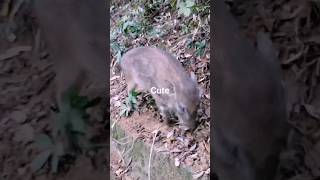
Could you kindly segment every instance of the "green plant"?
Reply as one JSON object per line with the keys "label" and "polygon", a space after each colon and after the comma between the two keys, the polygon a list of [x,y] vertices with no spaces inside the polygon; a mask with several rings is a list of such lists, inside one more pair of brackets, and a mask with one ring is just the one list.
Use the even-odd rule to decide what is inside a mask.
{"label": "green plant", "polygon": [[52,173],[56,173],[58,172],[58,168],[59,158],[64,155],[64,149],[63,144],[59,142],[55,143],[51,140],[51,138],[45,134],[41,134],[35,139],[35,144],[40,151],[42,151],[41,153],[37,155],[33,161],[32,160],[31,167],[32,171],[35,172],[42,168],[48,161],[50,164],[51,171]]}
{"label": "green plant", "polygon": [[201,40],[203,41],[199,41],[193,42],[195,41],[190,41],[187,43],[187,47],[190,48],[194,48],[196,49],[195,54],[197,56],[203,56],[206,48],[206,40]]}
{"label": "green plant", "polygon": [[31,168],[34,173],[41,169],[46,163],[50,164],[50,168],[52,173],[58,173],[58,168],[59,162],[62,157],[66,155],[74,155],[88,151],[92,149],[96,145],[92,145],[90,141],[86,137],[87,127],[88,125],[86,121],[90,116],[86,113],[86,109],[92,107],[96,105],[100,102],[100,98],[97,98],[90,100],[87,97],[78,95],[78,93],[72,89],[64,96],[64,101],[60,110],[56,117],[52,133],[52,138],[45,134],[41,134],[36,138],[35,143],[40,152],[33,160],[31,164]]}
{"label": "green plant", "polygon": [[141,32],[141,28],[142,30],[140,23],[136,21],[125,21],[122,26],[122,32],[123,30],[124,34],[129,35],[132,37],[137,37]]}
{"label": "green plant", "polygon": [[195,55],[198,56],[203,56],[205,51],[206,45],[206,40],[202,40],[201,42],[196,42],[195,45],[196,50]]}
{"label": "green plant", "polygon": [[170,4],[171,9],[174,9],[172,10],[176,9],[177,5],[177,0],[170,0],[169,4]]}
{"label": "green plant", "polygon": [[131,112],[137,109],[137,97],[140,93],[137,92],[133,90],[128,94],[128,97],[125,102],[125,104],[122,104],[122,111],[120,113],[121,116],[129,116],[130,112]]}
{"label": "green plant", "polygon": [[145,10],[144,15],[144,17],[148,18],[152,17],[151,18],[157,13],[160,11],[161,11],[162,7],[166,6],[166,1],[160,0],[144,0],[143,2],[142,0],[142,5],[143,5]]}
{"label": "green plant", "polygon": [[178,9],[178,14],[182,14],[183,16],[188,17],[192,14],[193,8],[195,5],[195,0],[180,0],[177,5]]}
{"label": "green plant", "polygon": [[194,10],[196,14],[201,15],[199,16],[208,15],[210,14],[210,6],[208,1],[207,3],[200,5],[198,5],[198,4],[193,7]]}
{"label": "green plant", "polygon": [[115,41],[113,42],[111,42],[111,47],[112,51],[116,58],[118,64],[119,63],[120,63],[121,58],[126,49],[124,46],[119,43]]}

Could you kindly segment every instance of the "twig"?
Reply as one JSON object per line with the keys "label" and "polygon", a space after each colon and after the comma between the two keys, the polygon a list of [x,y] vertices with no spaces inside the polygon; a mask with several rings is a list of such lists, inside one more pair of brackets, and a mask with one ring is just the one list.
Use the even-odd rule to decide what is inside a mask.
{"label": "twig", "polygon": [[123,157],[121,152],[120,151],[116,149],[116,151],[121,159],[122,162],[125,163],[124,157]]}
{"label": "twig", "polygon": [[119,117],[116,121],[115,120],[111,126],[111,130],[113,130],[115,125],[116,125],[116,124],[120,119]]}
{"label": "twig", "polygon": [[0,54],[0,61],[12,58],[19,55],[19,54],[23,52],[29,51],[33,48],[31,46],[25,45],[21,45],[23,46],[18,46],[11,48],[7,50],[2,54]]}
{"label": "twig", "polygon": [[131,137],[132,136],[126,136],[124,137],[119,139],[118,141],[122,141]]}
{"label": "twig", "polygon": [[157,135],[159,131],[159,128],[162,126],[158,127],[155,131],[152,132],[154,132],[154,136],[152,145],[150,151],[149,161],[148,168],[148,180],[151,180],[151,171],[150,173],[151,169],[151,160],[152,156],[153,148],[155,141]]}
{"label": "twig", "polygon": [[124,145],[128,144],[130,141],[125,142],[121,142],[117,140],[114,138],[112,138],[112,141],[116,142],[117,144]]}
{"label": "twig", "polygon": [[123,157],[129,152],[132,150],[136,140],[139,138],[137,137],[135,137],[135,138],[132,142],[130,149],[129,149],[122,154]]}
{"label": "twig", "polygon": [[195,37],[198,33],[198,32],[201,27],[201,19],[199,19],[197,27],[194,32],[192,38],[193,42],[195,38]]}
{"label": "twig", "polygon": [[179,38],[173,41],[174,42],[176,42],[174,43],[178,42],[183,39],[193,35],[193,33],[189,33],[184,35],[183,35],[179,37],[177,37]]}
{"label": "twig", "polygon": [[9,17],[12,22],[15,17],[17,13],[21,7],[22,5],[25,1],[26,0],[18,0],[20,1],[16,2],[11,10]]}

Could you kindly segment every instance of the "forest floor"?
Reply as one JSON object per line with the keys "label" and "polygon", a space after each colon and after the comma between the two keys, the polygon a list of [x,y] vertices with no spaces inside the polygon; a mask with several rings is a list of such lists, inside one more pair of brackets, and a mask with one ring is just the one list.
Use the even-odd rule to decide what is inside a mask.
{"label": "forest floor", "polygon": [[[190,167],[195,178],[199,178],[210,174],[210,76],[209,65],[210,57],[209,4],[204,3],[198,6],[194,6],[194,9],[172,5],[169,1],[133,1],[130,3],[113,3],[110,10],[111,14],[111,32],[110,30],[112,53],[110,91],[110,104],[111,120],[116,123],[130,127],[125,129],[131,131],[130,134],[139,134],[139,139],[148,144],[152,144],[154,131],[158,129],[154,150],[166,154],[171,157],[176,166],[185,166]],[[182,64],[188,73],[194,72],[197,77],[197,80],[202,93],[199,115],[199,120],[200,124],[193,133],[185,133],[180,130],[178,126],[168,127],[165,123],[161,122],[161,118],[156,106],[152,100],[151,95],[147,93],[137,96],[137,110],[130,114],[126,114],[129,108],[126,106],[127,94],[126,84],[124,78],[119,70],[119,64],[121,55],[130,49],[140,46],[156,46],[164,49],[174,55]],[[120,179],[126,177],[130,174],[130,168],[123,166],[129,162],[122,162],[119,164],[115,163],[111,163],[112,172]],[[111,136],[111,141],[115,141]],[[123,169],[127,169],[126,173]]]}
{"label": "forest floor", "polygon": [[[56,90],[54,82],[55,74],[52,61],[45,45],[45,41],[37,25],[31,5],[28,1],[13,1],[0,1],[0,111],[0,180],[42,180],[46,179],[69,180],[83,180],[94,179],[101,180],[106,178],[107,174],[106,165],[107,157],[106,150],[101,149],[95,152],[89,158],[87,155],[67,156],[60,160],[57,165],[59,172],[55,174],[51,172],[53,164],[47,162],[47,157],[39,157],[42,153],[37,145],[36,141],[42,138],[39,143],[47,143],[49,139],[43,139],[43,137],[50,137],[54,127],[53,123],[56,119],[57,112],[54,110],[56,106],[54,98]],[[107,133],[100,130],[106,126],[104,122],[94,122],[92,131],[100,133],[98,136],[105,138]],[[37,167],[37,171],[31,167]]]}
{"label": "forest floor", "polygon": [[287,96],[287,107],[289,118],[289,122],[296,131],[296,133],[291,134],[291,140],[287,152],[283,153],[281,165],[281,179],[290,180],[305,180],[318,179],[320,176],[320,120],[320,88],[319,84],[320,66],[320,5],[320,1],[306,0],[298,0],[292,1],[284,0],[276,1],[272,0],[258,1],[248,0],[250,1],[234,1],[231,5],[231,10],[237,19],[249,39],[255,42],[257,33],[260,31],[267,32],[270,36],[277,53],[282,68],[283,80]]}

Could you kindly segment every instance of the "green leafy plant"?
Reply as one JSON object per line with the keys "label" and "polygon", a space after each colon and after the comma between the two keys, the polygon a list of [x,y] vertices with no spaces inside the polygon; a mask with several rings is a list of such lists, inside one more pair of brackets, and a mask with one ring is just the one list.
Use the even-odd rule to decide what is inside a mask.
{"label": "green leafy plant", "polygon": [[204,4],[198,5],[198,4],[193,7],[195,13],[201,15],[199,16],[209,15],[210,13],[210,8],[209,1],[205,2]]}
{"label": "green leafy plant", "polygon": [[144,17],[149,18],[155,16],[153,15],[160,11],[161,9],[161,8],[165,6],[167,3],[165,1],[161,0],[145,0],[143,1],[142,2],[142,3],[144,6],[145,11],[144,16]]}
{"label": "green leafy plant", "polygon": [[170,4],[171,9],[174,9],[172,10],[176,9],[177,5],[177,0],[170,0],[169,4]]}
{"label": "green leafy plant", "polygon": [[137,109],[137,97],[140,93],[137,92],[133,90],[128,94],[128,97],[125,102],[125,104],[122,104],[122,109],[120,113],[121,116],[129,116],[130,112],[132,112]]}
{"label": "green leafy plant", "polygon": [[36,138],[35,143],[40,152],[33,160],[31,164],[31,168],[34,173],[43,168],[46,163],[50,164],[50,168],[52,173],[57,173],[60,159],[66,155],[73,155],[87,151],[94,147],[91,143],[86,137],[87,127],[88,125],[86,121],[89,116],[86,112],[86,109],[92,107],[96,105],[100,102],[100,98],[97,98],[90,100],[87,97],[78,95],[77,92],[71,89],[66,95],[66,96],[58,114],[57,114],[52,133],[52,138],[45,134],[41,134]]}
{"label": "green leafy plant", "polygon": [[59,158],[63,156],[64,154],[64,149],[63,144],[59,142],[55,143],[52,141],[50,137],[45,134],[41,134],[35,139],[35,144],[39,150],[43,151],[42,152],[36,156],[34,160],[32,161],[31,166],[32,171],[35,172],[42,168],[46,163],[50,163],[51,172],[53,173],[57,173],[58,172],[58,168]]}
{"label": "green leafy plant", "polygon": [[138,21],[134,21],[127,19],[129,20],[124,20],[122,24],[122,27],[121,28],[123,33],[126,35],[133,37],[133,38],[138,37],[139,33],[140,35],[141,33],[142,28],[139,22]]}
{"label": "green leafy plant", "polygon": [[190,41],[187,43],[187,47],[189,48],[193,48],[197,49],[195,51],[195,55],[198,56],[203,56],[206,48],[206,40],[201,40],[203,41],[199,41],[193,42],[195,41]]}
{"label": "green leafy plant", "polygon": [[201,42],[196,42],[195,45],[196,50],[195,55],[198,56],[203,56],[205,51],[206,45],[206,40],[202,40]]}
{"label": "green leafy plant", "polygon": [[178,9],[178,14],[182,14],[183,16],[188,17],[192,14],[193,7],[195,6],[195,0],[180,0],[177,5]]}

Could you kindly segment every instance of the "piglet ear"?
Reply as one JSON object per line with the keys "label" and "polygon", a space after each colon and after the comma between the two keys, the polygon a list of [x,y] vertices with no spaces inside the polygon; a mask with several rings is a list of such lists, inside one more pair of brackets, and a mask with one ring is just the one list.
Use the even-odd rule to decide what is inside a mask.
{"label": "piglet ear", "polygon": [[197,79],[196,75],[192,72],[190,72],[190,76],[192,80],[196,83],[197,83]]}

